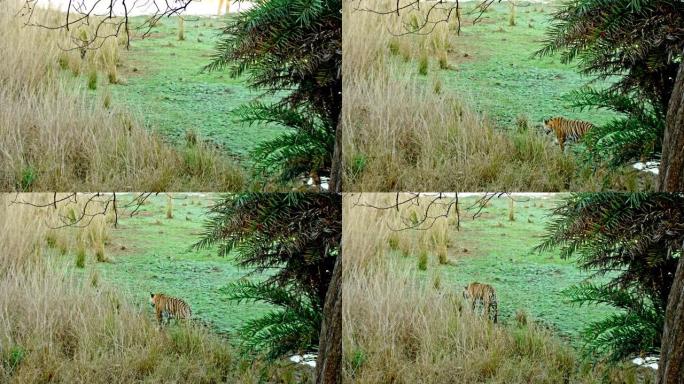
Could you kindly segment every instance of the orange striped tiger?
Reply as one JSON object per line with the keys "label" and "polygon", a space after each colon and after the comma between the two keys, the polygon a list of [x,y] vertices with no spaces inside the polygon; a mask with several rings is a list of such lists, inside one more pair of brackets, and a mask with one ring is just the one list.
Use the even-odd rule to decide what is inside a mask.
{"label": "orange striped tiger", "polygon": [[498,319],[498,304],[495,289],[490,285],[473,282],[464,287],[463,296],[465,300],[471,303],[472,309],[474,311],[478,303],[482,305],[482,315],[488,318],[492,318],[493,322],[496,323]]}
{"label": "orange striped tiger", "polygon": [[167,323],[168,323],[172,317],[178,320],[191,318],[192,313],[191,308],[184,300],[168,296],[161,293],[153,294],[155,293],[150,293],[150,303],[155,309],[156,317],[160,327],[165,319]]}
{"label": "orange striped tiger", "polygon": [[585,121],[575,120],[569,120],[562,117],[554,117],[550,119],[544,120],[545,133],[548,134],[554,131],[561,149],[561,151],[564,151],[565,143],[567,141],[578,141],[588,131],[594,127],[591,123]]}

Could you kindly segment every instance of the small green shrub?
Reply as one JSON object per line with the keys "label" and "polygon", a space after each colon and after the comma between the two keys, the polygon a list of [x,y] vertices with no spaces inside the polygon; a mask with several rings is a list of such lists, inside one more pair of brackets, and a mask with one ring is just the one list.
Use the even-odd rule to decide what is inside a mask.
{"label": "small green shrub", "polygon": [[389,49],[391,54],[396,56],[397,55],[400,53],[400,47],[398,42],[396,39],[392,39],[389,44]]}
{"label": "small green shrub", "polygon": [[88,79],[87,83],[88,89],[92,90],[96,90],[97,88],[98,76],[97,72],[95,68],[91,69],[88,75]]}
{"label": "small green shrub", "polygon": [[76,267],[79,268],[83,269],[85,267],[86,253],[85,247],[81,245],[80,244],[76,252]]}
{"label": "small green shrub", "polygon": [[366,360],[367,359],[365,354],[362,350],[358,349],[353,353],[351,361],[351,366],[352,370],[356,371],[360,369],[363,365]]}
{"label": "small green shrub", "polygon": [[70,225],[71,224],[75,224],[77,220],[76,210],[72,207],[71,207],[67,213],[66,216],[69,220]]}
{"label": "small green shrub", "polygon": [[24,349],[21,346],[15,345],[9,349],[9,352],[6,357],[3,358],[2,362],[2,366],[11,373],[14,370],[19,366],[25,357],[26,353]]}
{"label": "small green shrub", "polygon": [[418,30],[420,26],[419,22],[418,17],[416,14],[412,14],[409,22],[408,29],[411,31],[416,31]]}
{"label": "small green shrub", "polygon": [[418,70],[420,75],[425,76],[428,74],[429,61],[428,57],[426,53],[423,53],[420,58],[419,61],[419,65]]}
{"label": "small green shrub", "polygon": [[363,172],[366,166],[367,162],[367,157],[363,154],[355,154],[352,160],[352,162],[351,171],[354,176],[359,175]]}
{"label": "small green shrub", "polygon": [[389,248],[393,250],[397,250],[399,247],[399,239],[397,235],[393,233],[389,236],[388,241]]}
{"label": "small green shrub", "polygon": [[415,210],[410,212],[409,218],[411,225],[416,226],[419,222],[418,214]]}
{"label": "small green shrub", "polygon": [[28,191],[35,182],[38,176],[37,172],[32,166],[28,166],[22,170],[20,185],[21,191]]}
{"label": "small green shrub", "polygon": [[428,255],[427,251],[423,250],[421,250],[419,255],[418,262],[418,269],[422,271],[423,271],[427,270],[428,260]]}

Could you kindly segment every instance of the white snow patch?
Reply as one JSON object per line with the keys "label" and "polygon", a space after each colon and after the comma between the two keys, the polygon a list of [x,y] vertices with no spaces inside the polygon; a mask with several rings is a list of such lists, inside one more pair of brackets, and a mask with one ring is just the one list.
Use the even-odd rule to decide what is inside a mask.
{"label": "white snow patch", "polygon": [[632,362],[637,365],[642,366],[643,366],[657,370],[658,368],[659,357],[654,356],[650,356],[645,358],[638,357],[633,359]]}
{"label": "white snow patch", "polygon": [[641,171],[650,172],[656,175],[660,174],[659,173],[659,168],[660,162],[654,161],[649,161],[645,163],[641,162],[637,162],[632,165],[632,167],[636,169]]}
{"label": "white snow patch", "polygon": [[[328,191],[329,189],[329,177],[323,176],[321,176],[321,186],[320,186],[322,191]],[[309,186],[314,186],[314,182],[313,178],[309,177],[305,183]]]}
{"label": "white snow patch", "polygon": [[289,358],[289,360],[295,363],[300,364],[307,365],[311,367],[316,367],[316,363],[317,355],[315,354],[306,354],[302,355],[294,355]]}

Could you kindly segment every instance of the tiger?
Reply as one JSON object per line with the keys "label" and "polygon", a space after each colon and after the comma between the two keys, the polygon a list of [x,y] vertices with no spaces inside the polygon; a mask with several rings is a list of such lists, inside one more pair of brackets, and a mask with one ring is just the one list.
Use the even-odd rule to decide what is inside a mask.
{"label": "tiger", "polygon": [[492,318],[493,322],[497,324],[498,316],[498,304],[495,290],[491,285],[478,283],[479,282],[473,282],[464,287],[463,296],[465,300],[471,303],[472,309],[474,311],[478,303],[482,304],[482,314],[488,318]]}
{"label": "tiger", "polygon": [[544,126],[545,134],[550,134],[553,130],[555,133],[562,152],[564,151],[566,141],[572,141],[576,142],[590,130],[595,126],[593,124],[585,121],[577,120],[571,120],[560,117],[554,117],[549,119],[544,120]]}
{"label": "tiger", "polygon": [[161,293],[153,294],[155,293],[150,293],[150,303],[155,309],[156,316],[160,329],[164,320],[168,323],[172,317],[178,320],[185,320],[190,318],[192,314],[191,308],[184,300],[168,296]]}

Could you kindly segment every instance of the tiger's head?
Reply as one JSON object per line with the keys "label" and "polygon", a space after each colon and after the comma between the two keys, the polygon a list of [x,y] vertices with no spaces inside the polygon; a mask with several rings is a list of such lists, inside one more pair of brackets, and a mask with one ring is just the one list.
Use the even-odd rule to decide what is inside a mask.
{"label": "tiger's head", "polygon": [[551,123],[553,119],[549,118],[550,119],[544,119],[543,125],[544,131],[544,133],[548,135],[548,134],[552,132],[553,130],[550,123]]}
{"label": "tiger's head", "polygon": [[470,297],[468,290],[469,287],[468,286],[464,286],[464,289],[462,293],[463,297],[465,300],[469,300],[469,295]]}
{"label": "tiger's head", "polygon": [[[551,117],[553,118],[544,119],[543,127],[545,135],[547,135],[555,131],[558,127],[562,120],[562,118],[558,117]],[[556,134],[553,139],[554,143],[558,145],[558,135]]]}
{"label": "tiger's head", "polygon": [[155,307],[157,299],[158,294],[150,293],[150,305],[153,307]]}

